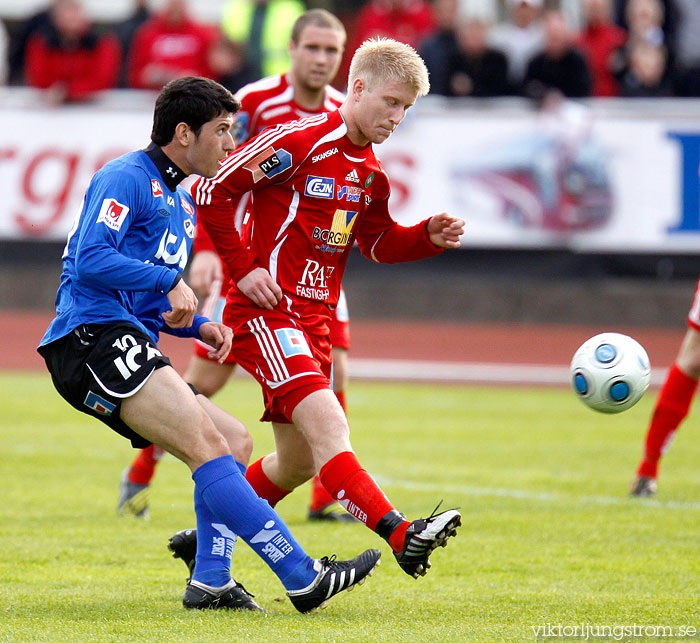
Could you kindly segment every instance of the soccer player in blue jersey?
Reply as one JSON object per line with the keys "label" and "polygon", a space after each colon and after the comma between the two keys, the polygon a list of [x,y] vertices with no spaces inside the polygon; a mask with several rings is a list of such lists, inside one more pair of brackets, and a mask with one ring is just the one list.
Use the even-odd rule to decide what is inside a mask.
{"label": "soccer player in blue jersey", "polygon": [[368,550],[348,562],[309,557],[274,510],[254,493],[243,474],[252,445],[244,425],[189,387],[156,347],[160,330],[181,337],[198,337],[212,347],[212,356],[223,362],[231,348],[232,330],[197,314],[197,298],[182,278],[195,229],[195,208],[189,195],[178,183],[189,174],[214,177],[222,160],[236,147],[230,132],[239,103],[226,89],[209,79],[189,77],[173,81],[164,87],[156,100],[150,146],[112,160],[95,174],[85,194],[82,210],[69,234],[63,257],[63,269],[56,301],[57,312],[39,346],[58,392],[74,407],[97,418],[140,448],[154,443],[189,465],[195,484],[194,503],[198,534],[196,563],[182,600],[187,608],[261,609],[245,590],[230,577],[230,563],[237,535],[244,539],[280,579],[296,609],[305,612],[319,607],[331,596],[365,579],[379,562],[380,550]]}

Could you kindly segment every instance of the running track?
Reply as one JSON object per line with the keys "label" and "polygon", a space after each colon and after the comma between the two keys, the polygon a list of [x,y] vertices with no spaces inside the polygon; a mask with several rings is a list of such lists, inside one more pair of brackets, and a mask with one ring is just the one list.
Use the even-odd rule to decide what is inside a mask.
{"label": "running track", "polygon": [[[358,319],[351,322],[350,376],[355,378],[483,383],[500,383],[568,385],[568,364],[576,348],[587,338],[599,332],[614,331],[631,334],[646,347],[652,364],[652,383],[658,385],[677,352],[684,330],[646,328],[563,326],[557,325],[496,324],[395,320],[368,320]],[[0,370],[40,370],[45,367],[35,348],[52,316],[51,312],[3,311],[0,315]],[[186,365],[191,351],[190,342],[164,335],[159,346],[181,372]]]}

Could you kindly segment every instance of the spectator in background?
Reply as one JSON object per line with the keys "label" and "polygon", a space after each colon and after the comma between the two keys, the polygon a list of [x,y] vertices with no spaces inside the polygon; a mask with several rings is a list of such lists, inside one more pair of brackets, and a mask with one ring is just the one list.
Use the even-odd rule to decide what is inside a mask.
{"label": "spectator in background", "polygon": [[378,36],[390,38],[407,44],[418,50],[423,39],[433,32],[436,26],[430,4],[424,0],[370,0],[359,12],[355,21],[348,31],[348,53],[339,72],[339,78],[347,79],[350,59],[358,47],[367,39]]}
{"label": "spectator in background", "polygon": [[255,80],[245,54],[243,46],[228,39],[225,35],[221,34],[210,46],[207,57],[208,65],[210,69],[211,77],[233,93],[245,85]]}
{"label": "spectator in background", "polygon": [[619,95],[618,77],[622,71],[624,64],[622,48],[624,47],[627,37],[625,30],[615,24],[612,20],[612,11],[611,0],[586,0],[584,6],[584,28],[577,42],[578,46],[585,55],[588,61],[593,81],[592,96],[609,97]]}
{"label": "spectator in background", "polygon": [[26,51],[29,38],[34,34],[50,26],[51,20],[51,8],[57,1],[54,0],[45,8],[34,14],[18,25],[11,39],[9,53],[9,80],[11,84],[18,85],[26,84],[24,76]]}
{"label": "spectator in background", "polygon": [[290,63],[287,46],[290,26],[307,10],[302,0],[230,0],[223,9],[222,27],[224,34],[232,41],[244,47],[247,51],[253,77],[259,77],[286,73]]}
{"label": "spectator in background", "polygon": [[507,68],[507,60],[503,52],[488,47],[488,27],[484,21],[478,18],[470,18],[460,23],[457,29],[457,49],[449,59],[447,70],[449,82],[449,96],[458,96],[489,97],[504,95],[508,91]]}
{"label": "spectator in background", "polygon": [[504,53],[508,62],[509,81],[511,85],[511,91],[518,94],[522,84],[529,60],[544,47],[544,32],[540,16],[542,5],[542,0],[507,0],[509,21],[494,26],[490,34],[490,45]]}
{"label": "spectator in background", "polygon": [[57,0],[51,7],[50,22],[29,38],[25,61],[25,73],[28,83],[32,86],[46,90],[47,101],[54,105],[69,101],[87,100],[99,91],[116,86],[120,62],[119,44],[111,34],[99,35],[84,10],[80,0]]}
{"label": "spectator in background", "polygon": [[7,31],[3,22],[0,19],[0,84],[5,84],[8,80],[9,76],[8,53],[9,39]]}
{"label": "spectator in background", "polygon": [[127,87],[127,75],[128,67],[127,63],[130,54],[132,41],[136,32],[151,16],[148,6],[148,0],[135,0],[134,8],[130,16],[115,25],[114,32],[120,44],[122,51],[122,59],[123,63],[120,72],[119,87]]}
{"label": "spectator in background", "polygon": [[574,47],[574,34],[561,10],[548,10],[544,17],[545,45],[543,50],[532,58],[528,65],[523,85],[523,95],[540,100],[548,90],[557,89],[566,97],[570,98],[591,96],[592,78],[585,58],[581,52]]}
{"label": "spectator in background", "polygon": [[440,95],[450,95],[449,86],[448,67],[451,57],[457,53],[457,39],[455,27],[459,19],[459,0],[434,0],[433,7],[433,15],[436,25],[436,29],[423,39],[418,50],[420,55],[423,59],[429,72],[430,84],[430,93]]}
{"label": "spectator in background", "polygon": [[188,15],[186,0],[166,0],[160,12],[144,23],[136,32],[133,39],[128,65],[128,86],[136,88],[159,90],[170,81],[177,78],[189,76],[209,76],[207,60],[208,50],[217,35],[215,29],[197,22]]}
{"label": "spectator in background", "polygon": [[674,0],[673,4],[678,17],[675,31],[672,41],[672,48],[675,53],[675,93],[680,96],[700,96],[700,3],[696,0]]}
{"label": "spectator in background", "polygon": [[643,42],[639,42],[633,45],[628,55],[628,66],[620,82],[622,96],[627,97],[647,98],[656,97],[667,97],[672,96],[672,85],[665,73],[666,69],[666,51],[664,47],[657,47]]}

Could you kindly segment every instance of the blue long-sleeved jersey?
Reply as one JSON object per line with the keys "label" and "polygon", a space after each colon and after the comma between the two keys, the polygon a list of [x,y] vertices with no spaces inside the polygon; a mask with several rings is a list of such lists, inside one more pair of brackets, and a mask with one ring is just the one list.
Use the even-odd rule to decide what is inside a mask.
{"label": "blue long-sleeved jersey", "polygon": [[189,194],[178,184],[185,174],[156,146],[151,144],[147,149],[128,153],[108,163],[95,174],[86,192],[81,211],[69,235],[63,255],[63,268],[56,300],[57,315],[48,328],[39,345],[45,345],[64,336],[80,325],[125,322],[139,327],[157,342],[160,330],[179,336],[199,338],[199,328],[207,319],[198,315],[190,328],[172,330],[164,323],[161,314],[171,309],[166,295],[186,265],[195,230],[195,208]]}

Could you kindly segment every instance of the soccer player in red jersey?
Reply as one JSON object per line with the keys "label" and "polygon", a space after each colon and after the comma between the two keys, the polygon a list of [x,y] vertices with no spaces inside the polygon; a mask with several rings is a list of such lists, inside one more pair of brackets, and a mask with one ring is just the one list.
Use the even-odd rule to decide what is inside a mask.
{"label": "soccer player in red jersey", "polygon": [[[418,98],[429,91],[428,73],[422,60],[410,46],[388,39],[367,40],[354,54],[349,75],[348,94],[340,109],[268,129],[226,158],[215,178],[197,180],[192,190],[202,220],[234,283],[228,294],[223,321],[233,329],[236,360],[260,382],[265,402],[264,420],[272,422],[277,450],[252,464],[245,475],[258,494],[273,505],[318,472],[323,486],[346,510],[388,542],[402,570],[416,578],[427,571],[431,551],[455,533],[461,517],[455,509],[410,522],[396,510],[353,453],[345,413],[330,389],[331,361],[328,321],[339,297],[342,276],[351,244],[357,242],[362,253],[373,261],[389,263],[422,259],[459,246],[465,222],[444,212],[410,227],[399,226],[389,215],[390,183],[371,146],[388,138]],[[244,244],[232,223],[231,200],[251,190],[250,219]]]}
{"label": "soccer player in red jersey", "polygon": [[[245,86],[235,95],[241,104],[241,110],[236,116],[236,139],[242,144],[264,130],[286,122],[337,109],[343,103],[344,95],[329,85],[337,73],[342,57],[346,35],[343,24],[332,14],[320,8],[304,12],[294,23],[289,46],[291,64],[288,74],[268,77]],[[229,278],[207,233],[198,222],[189,274],[192,287],[199,295],[207,297],[201,313],[221,322],[226,293],[230,286]],[[163,452],[157,447],[153,446],[141,451],[122,475],[118,507],[119,513],[130,513],[140,517],[147,517],[151,481]],[[232,352],[222,365],[209,357],[210,348],[200,342],[195,342],[193,355],[183,378],[208,398],[224,386],[233,372],[236,362]],[[333,362],[333,389],[344,410],[347,381],[347,353],[350,342],[348,312],[343,291],[329,323]],[[313,482],[308,518],[315,520],[355,521],[350,515],[341,510],[316,477]],[[241,228],[248,203],[248,195],[244,195],[231,204],[237,227]]]}
{"label": "soccer player in red jersey", "polygon": [[637,496],[652,496],[656,494],[659,461],[669,447],[678,428],[687,415],[696,392],[700,375],[700,281],[699,279],[687,320],[687,330],[676,358],[668,373],[658,396],[646,437],[643,457],[638,467],[636,476],[631,486],[630,494]]}

